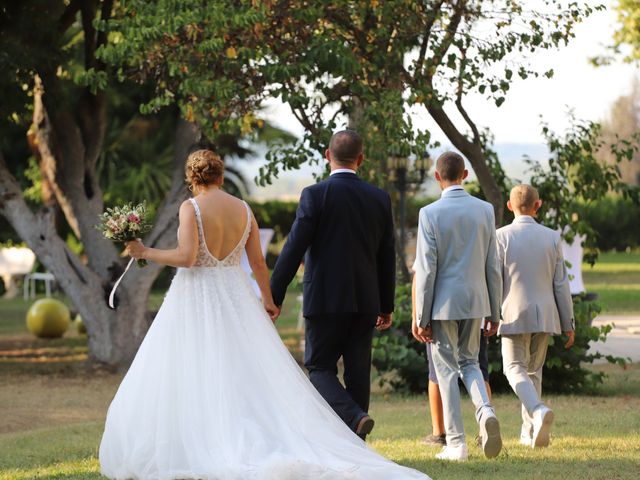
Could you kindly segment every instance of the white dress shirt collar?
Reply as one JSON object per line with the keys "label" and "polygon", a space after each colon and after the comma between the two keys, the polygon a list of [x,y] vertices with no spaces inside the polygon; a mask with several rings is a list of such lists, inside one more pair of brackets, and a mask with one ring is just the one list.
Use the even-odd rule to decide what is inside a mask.
{"label": "white dress shirt collar", "polygon": [[330,176],[340,173],[347,173],[356,174],[356,171],[348,168],[340,168],[331,171]]}
{"label": "white dress shirt collar", "polygon": [[512,223],[537,223],[535,219],[532,216],[528,215],[519,215],[514,218],[514,219]]}
{"label": "white dress shirt collar", "polygon": [[464,188],[460,185],[453,185],[448,187],[447,187],[443,190],[441,195],[451,191],[460,190],[464,191]]}

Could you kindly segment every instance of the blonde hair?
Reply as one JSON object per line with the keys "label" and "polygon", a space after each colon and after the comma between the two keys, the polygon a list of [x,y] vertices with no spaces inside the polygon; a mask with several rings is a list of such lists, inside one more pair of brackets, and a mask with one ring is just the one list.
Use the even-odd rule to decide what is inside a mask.
{"label": "blonde hair", "polygon": [[512,188],[510,195],[510,199],[511,207],[520,211],[529,211],[534,208],[535,202],[539,200],[539,195],[537,190],[529,184],[519,184]]}
{"label": "blonde hair", "polygon": [[189,185],[191,190],[197,186],[207,186],[218,182],[224,173],[224,164],[219,155],[210,150],[203,149],[195,151],[188,156],[186,164],[186,180]]}

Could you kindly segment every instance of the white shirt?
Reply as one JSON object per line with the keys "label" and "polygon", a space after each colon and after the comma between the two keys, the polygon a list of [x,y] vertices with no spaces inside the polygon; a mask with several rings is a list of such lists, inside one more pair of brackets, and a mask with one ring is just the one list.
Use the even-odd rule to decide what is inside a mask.
{"label": "white shirt", "polygon": [[348,168],[340,168],[331,171],[330,176],[335,174],[342,173],[349,173],[356,174],[356,171],[353,170]]}
{"label": "white shirt", "polygon": [[456,190],[464,190],[464,188],[460,185],[454,185],[447,187],[443,190],[441,194],[443,194],[449,191]]}

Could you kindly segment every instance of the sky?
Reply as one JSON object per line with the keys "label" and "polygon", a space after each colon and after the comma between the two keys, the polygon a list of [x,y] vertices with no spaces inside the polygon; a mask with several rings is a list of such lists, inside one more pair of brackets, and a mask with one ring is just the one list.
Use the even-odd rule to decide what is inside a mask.
{"label": "sky", "polygon": [[[600,121],[606,119],[612,103],[619,97],[629,92],[638,67],[620,62],[608,66],[594,67],[589,62],[589,58],[605,52],[605,46],[611,43],[616,21],[615,13],[609,8],[603,12],[596,12],[583,23],[576,27],[575,37],[567,46],[555,51],[544,51],[531,57],[531,66],[543,71],[551,68],[555,71],[552,79],[540,78],[514,81],[503,105],[499,108],[479,95],[469,95],[465,100],[465,107],[480,126],[490,127],[494,134],[498,153],[505,152],[506,158],[501,158],[508,174],[521,175],[523,167],[520,157],[524,154],[544,152],[544,141],[541,134],[541,115],[554,131],[563,131],[568,125],[567,112],[572,109],[578,119]],[[260,198],[288,195],[295,198],[303,186],[313,182],[311,174],[320,168],[305,167],[300,171],[286,173],[269,188],[252,190],[253,196]],[[302,128],[286,106],[274,100],[266,107],[265,116],[278,126],[297,135],[302,135]],[[429,128],[434,138],[446,146],[450,143],[426,113],[415,119],[417,126]],[[260,165],[265,162],[262,157],[252,162],[237,165],[252,179]],[[604,4],[609,7],[614,3],[606,0],[587,0],[591,5]]]}

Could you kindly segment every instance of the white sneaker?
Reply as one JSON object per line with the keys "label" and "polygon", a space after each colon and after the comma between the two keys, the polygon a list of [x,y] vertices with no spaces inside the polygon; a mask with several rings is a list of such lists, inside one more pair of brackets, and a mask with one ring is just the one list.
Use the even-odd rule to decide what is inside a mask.
{"label": "white sneaker", "polygon": [[532,447],[532,437],[527,435],[521,435],[520,438],[519,442],[520,444],[528,447]]}
{"label": "white sneaker", "polygon": [[482,440],[482,444],[481,444],[483,452],[487,458],[494,458],[500,453],[502,446],[502,441],[500,431],[499,421],[495,415],[487,413],[483,415],[480,421],[480,436]]}
{"label": "white sneaker", "polygon": [[541,406],[533,412],[533,432],[531,445],[533,448],[540,447],[547,447],[549,444],[549,439],[551,427],[554,420],[554,414],[552,410],[545,406]]}
{"label": "white sneaker", "polygon": [[468,450],[466,444],[463,444],[459,446],[445,446],[440,453],[436,454],[436,458],[441,460],[445,460],[461,462],[467,461],[468,457]]}

